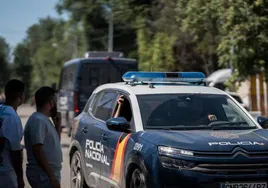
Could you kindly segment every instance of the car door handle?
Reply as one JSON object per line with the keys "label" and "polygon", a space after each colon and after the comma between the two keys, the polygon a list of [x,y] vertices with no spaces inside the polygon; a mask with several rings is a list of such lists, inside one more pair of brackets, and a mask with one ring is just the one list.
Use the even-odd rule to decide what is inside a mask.
{"label": "car door handle", "polygon": [[83,127],[85,128],[82,128],[82,132],[85,133],[89,132],[88,131],[87,127]]}
{"label": "car door handle", "polygon": [[106,134],[104,134],[106,133],[102,134],[102,140],[107,140],[108,138]]}

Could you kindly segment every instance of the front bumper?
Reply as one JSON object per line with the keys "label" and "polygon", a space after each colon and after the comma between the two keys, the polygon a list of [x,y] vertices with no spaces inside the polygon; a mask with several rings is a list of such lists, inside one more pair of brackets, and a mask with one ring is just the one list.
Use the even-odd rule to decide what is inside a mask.
{"label": "front bumper", "polygon": [[165,188],[174,188],[172,187],[181,188],[215,188],[221,188],[221,183],[251,183],[268,182],[268,173],[256,174],[258,173],[252,174],[235,174],[231,175],[217,174],[206,174],[194,171],[188,170],[181,170],[165,169],[163,168],[160,173],[160,177],[163,177],[160,184]]}
{"label": "front bumper", "polygon": [[222,188],[221,185],[223,183],[261,183],[265,182],[268,183],[268,160],[256,161],[249,163],[225,163],[227,164],[219,163],[210,163],[212,164],[204,163],[196,163],[196,165],[187,169],[183,168],[173,168],[163,167],[162,162],[160,160],[154,161],[158,163],[150,170],[150,172],[153,182],[154,188],[218,188]]}

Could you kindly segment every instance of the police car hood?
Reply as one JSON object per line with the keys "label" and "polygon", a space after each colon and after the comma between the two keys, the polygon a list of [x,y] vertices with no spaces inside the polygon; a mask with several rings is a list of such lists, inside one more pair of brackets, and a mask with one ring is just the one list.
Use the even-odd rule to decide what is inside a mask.
{"label": "police car hood", "polygon": [[168,146],[177,148],[190,150],[197,151],[220,151],[224,152],[231,151],[235,148],[238,147],[242,148],[248,151],[268,151],[268,130],[259,129],[257,130],[234,130],[230,131],[222,130],[200,130],[180,131],[158,130],[147,130],[141,134],[141,137],[149,142],[159,146]]}

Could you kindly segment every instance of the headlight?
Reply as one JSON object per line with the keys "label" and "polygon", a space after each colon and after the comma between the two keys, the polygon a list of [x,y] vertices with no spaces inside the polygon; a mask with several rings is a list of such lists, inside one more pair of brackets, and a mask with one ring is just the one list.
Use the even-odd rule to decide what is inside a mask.
{"label": "headlight", "polygon": [[166,155],[179,156],[177,155],[182,156],[180,155],[187,156],[194,156],[194,153],[191,151],[179,149],[168,147],[163,146],[159,146],[158,149],[159,154],[162,155]]}
{"label": "headlight", "polygon": [[169,157],[164,156],[160,156],[160,160],[163,167],[168,168],[177,169],[181,170],[186,169],[184,170],[190,169],[196,166],[197,165],[193,162],[177,159]]}

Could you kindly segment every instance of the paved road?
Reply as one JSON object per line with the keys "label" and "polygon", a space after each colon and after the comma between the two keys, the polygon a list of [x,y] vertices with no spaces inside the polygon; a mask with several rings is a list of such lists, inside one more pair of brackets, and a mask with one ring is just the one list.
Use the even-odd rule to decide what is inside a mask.
{"label": "paved road", "polygon": [[[69,148],[70,139],[64,131],[64,129],[62,135],[61,140],[63,156],[63,162],[62,166],[63,166],[62,172],[62,176],[61,187],[64,188],[69,188],[70,176],[69,177],[70,172],[69,165],[68,148]],[[35,110],[34,108],[27,105],[22,105],[18,110],[18,114],[19,114],[21,118],[22,124],[24,127],[26,122],[29,117]],[[27,159],[26,152],[24,149],[24,175],[25,173],[25,166],[27,162]],[[25,183],[26,184],[25,188],[31,188],[28,183],[26,177],[24,177]],[[24,141],[22,141],[22,145],[24,145]]]}

